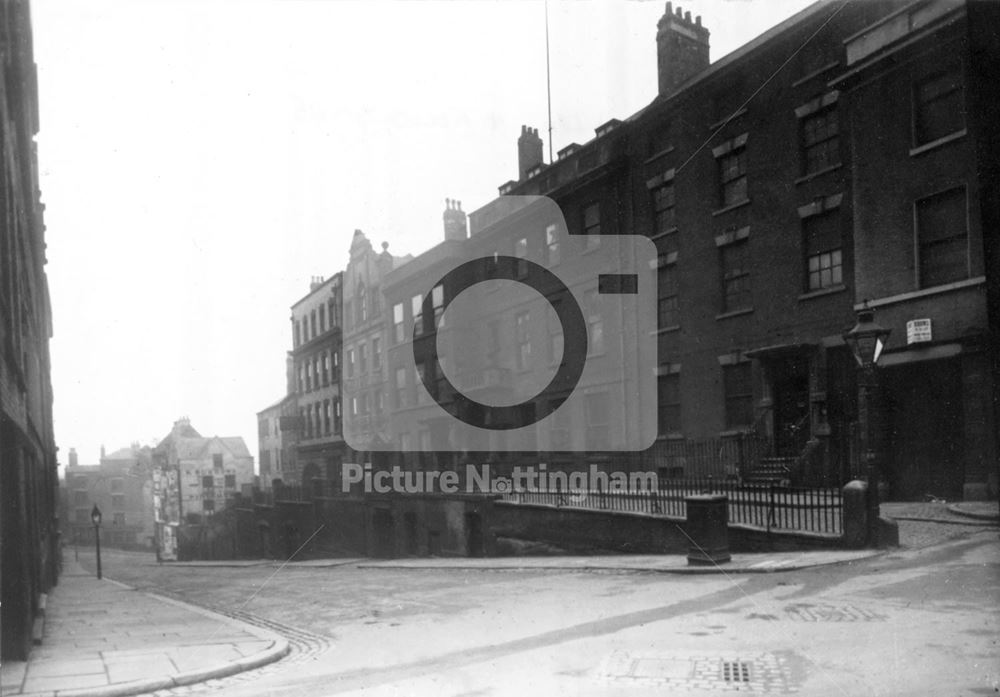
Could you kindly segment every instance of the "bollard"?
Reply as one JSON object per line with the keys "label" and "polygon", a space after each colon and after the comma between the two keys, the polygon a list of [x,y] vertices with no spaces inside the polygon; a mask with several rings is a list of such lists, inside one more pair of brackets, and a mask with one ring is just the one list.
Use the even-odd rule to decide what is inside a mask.
{"label": "bollard", "polygon": [[711,565],[725,563],[731,560],[728,542],[728,497],[724,495],[696,495],[685,498],[687,514],[685,527],[691,543],[687,559],[689,565]]}
{"label": "bollard", "polygon": [[860,548],[865,546],[867,540],[868,532],[867,483],[859,480],[854,480],[843,486],[843,539],[845,546],[853,548]]}

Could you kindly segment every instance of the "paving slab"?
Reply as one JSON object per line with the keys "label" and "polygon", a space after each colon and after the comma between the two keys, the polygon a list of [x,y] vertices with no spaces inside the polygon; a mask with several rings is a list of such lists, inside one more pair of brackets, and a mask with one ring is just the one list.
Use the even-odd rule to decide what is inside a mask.
{"label": "paving slab", "polygon": [[5,696],[101,697],[148,693],[230,675],[273,662],[288,654],[288,642],[277,634],[186,603],[137,590],[109,579],[98,581],[75,562],[70,562],[48,598],[43,644],[31,653],[27,662],[5,662],[0,668],[0,688]]}

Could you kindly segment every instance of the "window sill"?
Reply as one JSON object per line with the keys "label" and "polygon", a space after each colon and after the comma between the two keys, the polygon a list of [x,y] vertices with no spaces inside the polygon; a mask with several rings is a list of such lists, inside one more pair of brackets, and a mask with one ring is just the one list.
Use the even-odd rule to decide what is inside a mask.
{"label": "window sill", "polygon": [[750,426],[748,423],[745,427],[739,428],[733,428],[722,431],[718,433],[718,436],[722,438],[732,438],[741,436],[746,435]]}
{"label": "window sill", "polygon": [[709,125],[707,129],[713,131],[726,125],[748,113],[748,107],[743,107],[721,119]]}
{"label": "window sill", "polygon": [[838,67],[839,65],[839,61],[834,61],[814,71],[803,76],[794,82],[792,84],[792,88],[797,87]]}
{"label": "window sill", "polygon": [[808,300],[838,293],[847,290],[847,286],[843,284],[840,284],[804,293],[798,296],[798,301]]}
{"label": "window sill", "polygon": [[[868,307],[874,308],[945,293],[985,284],[985,276],[978,276],[968,279],[942,285],[872,300],[867,303]],[[858,310],[863,309],[865,303],[856,303],[853,309]]]}
{"label": "window sill", "polygon": [[795,179],[794,184],[799,185],[805,183],[822,176],[838,170],[842,168],[842,163],[838,163],[813,172],[812,172]]}
{"label": "window sill", "polygon": [[651,336],[655,336],[662,335],[679,331],[681,329],[680,325],[675,325],[666,327],[652,331],[648,334]]}
{"label": "window sill", "polygon": [[685,440],[685,436],[680,432],[669,432],[668,434],[662,435],[657,436],[656,441],[678,441]]}
{"label": "window sill", "polygon": [[744,308],[723,313],[716,315],[715,320],[722,320],[743,315],[749,314],[754,312],[754,307]]}
{"label": "window sill", "polygon": [[644,161],[644,164],[648,164],[653,162],[669,154],[674,151],[674,146],[668,146],[668,147],[655,153],[649,157]]}
{"label": "window sill", "polygon": [[675,226],[664,231],[658,233],[648,238],[653,241],[663,238],[669,235],[674,234],[678,232],[678,227]]}
{"label": "window sill", "polygon": [[746,206],[750,204],[750,200],[751,199],[747,198],[740,201],[716,210],[712,212],[712,216],[718,216],[740,208]]}
{"label": "window sill", "polygon": [[961,129],[961,130],[945,136],[933,141],[914,147],[909,150],[909,154],[911,157],[920,155],[924,153],[935,149],[949,143],[960,139],[967,135],[967,129]]}

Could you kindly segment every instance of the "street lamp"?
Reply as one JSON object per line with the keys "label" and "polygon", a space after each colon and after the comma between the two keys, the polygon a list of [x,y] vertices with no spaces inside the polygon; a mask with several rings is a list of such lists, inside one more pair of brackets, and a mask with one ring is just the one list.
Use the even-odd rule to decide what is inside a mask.
{"label": "street lamp", "polygon": [[100,544],[100,527],[102,518],[102,514],[96,504],[95,504],[91,512],[91,519],[95,529],[96,549],[97,576],[98,580],[102,579]]}
{"label": "street lamp", "polygon": [[859,401],[859,420],[865,440],[864,457],[868,487],[868,544],[877,543],[877,529],[879,514],[878,481],[878,471],[874,446],[873,396],[877,386],[876,368],[890,332],[874,321],[874,311],[866,305],[857,314],[858,321],[855,327],[843,334],[843,339],[850,349],[859,367],[861,378],[859,385],[862,391],[862,397]]}

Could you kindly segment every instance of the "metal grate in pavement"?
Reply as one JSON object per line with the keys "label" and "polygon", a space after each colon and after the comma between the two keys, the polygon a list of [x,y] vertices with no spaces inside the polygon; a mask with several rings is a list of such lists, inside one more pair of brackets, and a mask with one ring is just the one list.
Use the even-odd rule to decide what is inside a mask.
{"label": "metal grate in pavement", "polygon": [[784,608],[787,617],[792,620],[811,622],[873,622],[886,621],[887,616],[867,609],[849,605],[839,606],[821,604],[817,605],[809,604],[796,604]]}
{"label": "metal grate in pavement", "polygon": [[737,660],[735,661],[722,661],[722,679],[726,682],[735,682],[750,683],[751,663],[745,661]]}
{"label": "metal grate in pavement", "polygon": [[628,687],[665,688],[668,694],[671,690],[750,691],[754,693],[783,694],[796,693],[798,688],[793,679],[788,655],[771,653],[734,654],[722,655],[706,651],[685,651],[665,653],[617,651],[605,658],[597,670],[597,677],[613,687]]}

